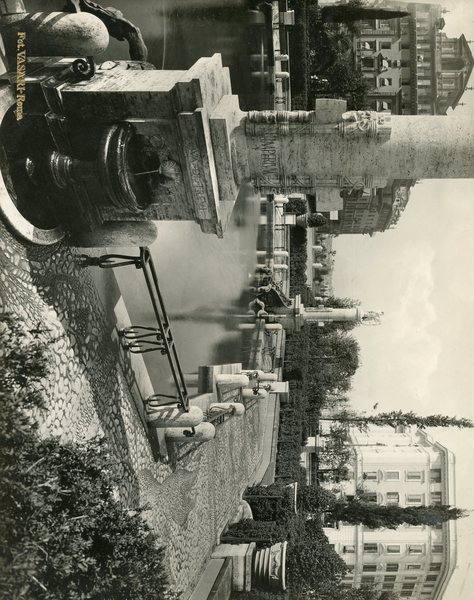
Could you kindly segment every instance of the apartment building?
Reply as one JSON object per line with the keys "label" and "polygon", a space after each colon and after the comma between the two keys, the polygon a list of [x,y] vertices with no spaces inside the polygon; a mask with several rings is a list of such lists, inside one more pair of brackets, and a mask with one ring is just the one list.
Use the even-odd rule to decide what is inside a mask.
{"label": "apartment building", "polygon": [[[401,526],[395,530],[382,528],[374,530],[342,523],[333,523],[324,528],[330,542],[346,562],[350,570],[343,583],[349,587],[367,584],[374,585],[381,590],[392,590],[399,593],[400,597],[416,600],[438,600],[442,597],[456,564],[456,521],[451,521],[438,527],[422,526]],[[364,489],[368,499],[379,504],[397,504],[401,506],[411,506],[437,504],[455,504],[454,491],[454,455],[446,448],[432,439],[426,432],[409,427],[404,431],[386,427],[372,427],[365,433],[352,429],[350,435],[350,442],[354,450],[354,458],[350,468],[350,480],[341,484],[345,495],[355,494],[357,488]]]}
{"label": "apartment building", "polygon": [[454,109],[459,103],[469,81],[474,62],[469,42],[464,35],[450,38],[443,30],[446,24],[444,16],[445,12],[439,4],[386,0],[378,4],[383,8],[406,11],[411,15],[398,19],[374,19],[361,22],[360,34],[354,38],[355,63],[370,86],[368,97],[368,107],[380,111],[390,112],[394,114],[445,114],[449,108]]}

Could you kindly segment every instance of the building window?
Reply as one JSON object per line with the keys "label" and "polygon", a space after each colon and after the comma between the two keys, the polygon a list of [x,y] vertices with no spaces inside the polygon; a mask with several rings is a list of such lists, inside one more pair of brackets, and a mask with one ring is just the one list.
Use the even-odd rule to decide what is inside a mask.
{"label": "building window", "polygon": [[371,503],[377,503],[377,493],[375,492],[368,492],[364,494],[364,500]]}
{"label": "building window", "polygon": [[361,62],[362,68],[369,69],[373,69],[374,67],[374,59],[371,57],[363,57]]}
{"label": "building window", "polygon": [[378,472],[376,471],[372,471],[368,472],[364,472],[363,475],[363,479],[369,481],[378,481]]}
{"label": "building window", "polygon": [[364,564],[363,567],[363,571],[366,572],[375,572],[377,569],[377,564]]}
{"label": "building window", "polygon": [[413,593],[412,591],[403,590],[400,594],[400,597],[404,598],[409,597],[411,597]]}
{"label": "building window", "polygon": [[392,84],[392,78],[385,78],[381,77],[380,79],[379,77],[379,85],[382,86],[391,86]]}
{"label": "building window", "polygon": [[346,545],[344,546],[343,547],[343,552],[346,553],[355,553],[355,546],[353,545]]}
{"label": "building window", "polygon": [[377,553],[378,551],[378,544],[376,543],[364,543],[363,549],[365,553]]}
{"label": "building window", "polygon": [[381,50],[390,50],[392,46],[391,42],[383,41],[381,43],[380,41],[379,48]]}
{"label": "building window", "polygon": [[412,563],[406,565],[407,570],[420,570],[422,565],[417,563]]}
{"label": "building window", "polygon": [[399,471],[386,471],[385,474],[385,479],[388,481],[399,481],[400,475]]}
{"label": "building window", "polygon": [[428,574],[426,577],[426,580],[427,582],[436,581],[438,576],[433,574],[433,575]]}
{"label": "building window", "polygon": [[407,481],[422,481],[423,479],[423,472],[421,471],[407,471],[406,473],[406,477]]}
{"label": "building window", "polygon": [[438,572],[442,569],[441,568],[442,563],[438,562],[432,562],[429,567],[429,571],[434,572]]}
{"label": "building window", "polygon": [[431,549],[432,553],[443,553],[443,545],[439,544],[434,544]]}
{"label": "building window", "polygon": [[390,572],[395,572],[399,570],[399,564],[397,563],[387,563],[386,568],[387,571]]}
{"label": "building window", "polygon": [[386,583],[382,584],[382,589],[385,590],[393,590],[394,588],[394,584],[392,583]]}
{"label": "building window", "polygon": [[394,575],[385,575],[384,578],[384,582],[395,582],[396,580],[396,576]]}
{"label": "building window", "polygon": [[400,545],[396,544],[390,544],[386,546],[386,549],[387,553],[395,554],[400,553],[401,549]]}
{"label": "building window", "polygon": [[421,494],[408,494],[406,497],[406,503],[408,504],[412,504],[419,505],[423,504],[423,495]]}
{"label": "building window", "polygon": [[430,469],[430,481],[433,483],[440,483],[441,481],[441,469]]}
{"label": "building window", "polygon": [[411,554],[422,554],[424,550],[424,546],[421,544],[410,544],[408,547],[408,553]]}
{"label": "building window", "polygon": [[359,48],[362,50],[371,51],[375,51],[376,49],[376,44],[375,40],[371,40],[367,41],[360,41],[359,44]]}
{"label": "building window", "polygon": [[361,583],[364,584],[374,584],[375,582],[375,576],[362,576],[361,579]]}
{"label": "building window", "polygon": [[402,586],[402,590],[413,590],[415,587],[415,583],[404,583]]}
{"label": "building window", "polygon": [[442,500],[441,493],[440,491],[435,491],[431,492],[431,504],[434,505],[440,505]]}
{"label": "building window", "polygon": [[392,108],[392,102],[389,100],[385,101],[377,101],[377,107],[376,105],[377,110],[381,112],[384,111],[390,111]]}
{"label": "building window", "polygon": [[397,492],[387,492],[387,505],[398,505],[399,503],[399,493]]}

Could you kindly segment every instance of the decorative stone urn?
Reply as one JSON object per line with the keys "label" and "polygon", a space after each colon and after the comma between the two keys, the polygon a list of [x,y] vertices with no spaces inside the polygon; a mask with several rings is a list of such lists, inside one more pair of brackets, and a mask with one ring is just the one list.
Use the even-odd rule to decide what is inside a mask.
{"label": "decorative stone urn", "polygon": [[286,554],[288,542],[284,541],[256,551],[253,562],[252,571],[252,579],[256,586],[274,590],[286,590],[286,577],[285,573],[286,567]]}

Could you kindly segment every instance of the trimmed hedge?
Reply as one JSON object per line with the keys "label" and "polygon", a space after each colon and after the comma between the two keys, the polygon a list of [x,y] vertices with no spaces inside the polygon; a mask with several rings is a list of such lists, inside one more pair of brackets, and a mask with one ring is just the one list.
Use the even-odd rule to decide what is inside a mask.
{"label": "trimmed hedge", "polygon": [[285,524],[274,521],[258,521],[251,519],[244,519],[236,523],[229,525],[226,530],[221,536],[221,543],[233,543],[256,542],[258,547],[266,547],[285,540],[287,535],[287,529]]}

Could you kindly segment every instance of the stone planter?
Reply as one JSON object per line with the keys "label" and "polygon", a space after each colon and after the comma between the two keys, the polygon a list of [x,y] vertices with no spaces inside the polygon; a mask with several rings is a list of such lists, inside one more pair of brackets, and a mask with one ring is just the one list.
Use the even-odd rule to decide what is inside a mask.
{"label": "stone planter", "polygon": [[252,568],[252,579],[256,587],[273,590],[286,590],[286,577],[285,573],[286,567],[286,554],[288,541],[284,541],[273,545],[270,547],[260,549],[255,553]]}

